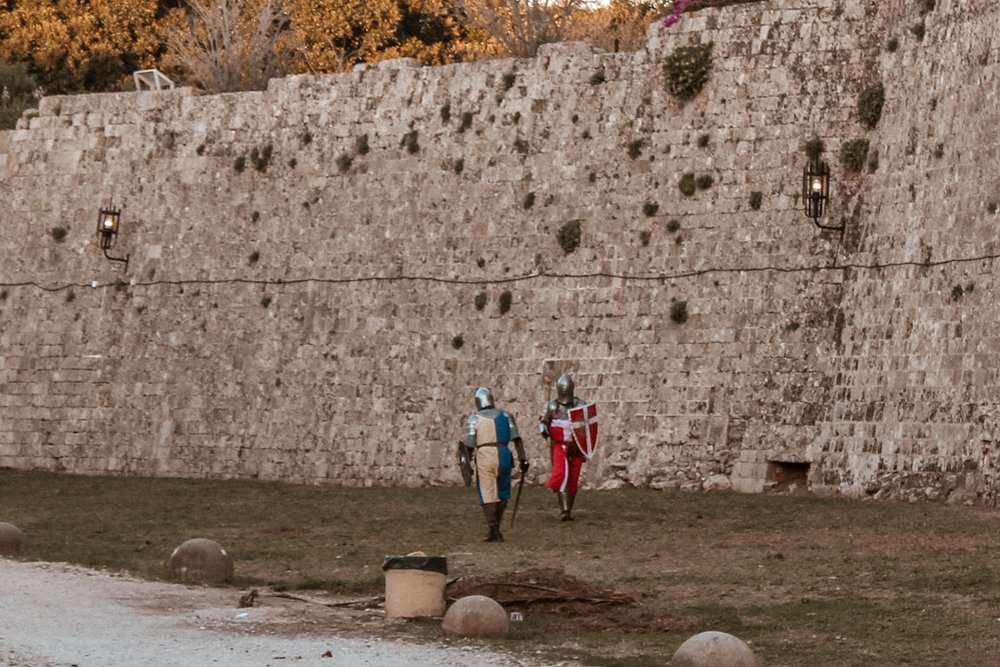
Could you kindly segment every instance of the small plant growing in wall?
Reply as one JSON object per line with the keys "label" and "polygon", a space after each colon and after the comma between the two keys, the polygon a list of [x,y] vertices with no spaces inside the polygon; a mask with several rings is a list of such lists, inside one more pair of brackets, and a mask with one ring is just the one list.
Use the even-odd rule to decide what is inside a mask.
{"label": "small plant growing in wall", "polygon": [[204,143],[201,143],[196,149],[196,154],[201,157],[204,153],[205,149],[206,148]]}
{"label": "small plant growing in wall", "polygon": [[471,128],[473,119],[473,114],[467,111],[462,113],[461,120],[458,129],[459,132],[462,133]]}
{"label": "small plant growing in wall", "polygon": [[589,79],[589,83],[594,86],[602,84],[606,82],[606,77],[604,69],[602,68],[593,73]]}
{"label": "small plant growing in wall", "polygon": [[698,137],[697,144],[700,148],[704,148],[708,146],[710,142],[710,136],[707,134],[703,134]]}
{"label": "small plant growing in wall", "polygon": [[265,309],[269,307],[272,302],[272,297],[269,295],[264,295],[261,300],[261,306]]}
{"label": "small plant growing in wall", "polygon": [[643,204],[643,212],[646,217],[651,217],[655,215],[658,211],[658,204],[655,202],[648,201]]}
{"label": "small plant growing in wall", "polygon": [[860,92],[857,102],[857,108],[858,116],[862,124],[869,129],[874,128],[880,119],[884,102],[884,88],[883,83],[879,82],[868,86]]}
{"label": "small plant growing in wall", "polygon": [[486,292],[482,291],[477,294],[474,299],[474,304],[477,311],[482,311],[485,307],[488,300],[488,296]]}
{"label": "small plant growing in wall", "polygon": [[804,151],[808,159],[811,161],[815,161],[819,159],[822,154],[825,150],[824,142],[819,137],[815,137],[805,142]]}
{"label": "small plant growing in wall", "polygon": [[688,100],[696,96],[703,88],[708,79],[712,66],[712,43],[701,45],[679,47],[666,57],[663,63],[663,73],[667,91],[672,95],[682,100]]}
{"label": "small plant growing in wall", "polygon": [[415,154],[419,152],[420,148],[418,140],[418,130],[410,130],[404,137],[401,143],[406,149],[409,154]]}
{"label": "small plant growing in wall", "polygon": [[926,30],[924,21],[922,19],[920,22],[916,23],[910,28],[910,32],[915,36],[918,41],[922,41],[925,35]]}
{"label": "small plant growing in wall", "polygon": [[564,253],[568,254],[572,252],[579,246],[581,238],[581,220],[573,220],[563,224],[557,233],[557,240]]}
{"label": "small plant growing in wall", "polygon": [[535,194],[533,191],[526,194],[522,203],[524,210],[530,209],[533,205],[535,201]]}
{"label": "small plant growing in wall", "polygon": [[797,331],[800,327],[800,323],[797,321],[790,321],[784,327],[785,331],[790,332]]}
{"label": "small plant growing in wall", "polygon": [[704,174],[697,177],[696,181],[696,185],[698,189],[705,190],[711,188],[714,183],[714,179],[710,174]]}
{"label": "small plant growing in wall", "polygon": [[514,141],[514,148],[517,153],[522,154],[527,154],[529,149],[529,145],[527,141],[523,139],[519,138]]}
{"label": "small plant growing in wall", "polygon": [[313,136],[311,132],[305,131],[301,137],[301,141],[303,145],[308,145],[312,142]]}
{"label": "small plant growing in wall", "polygon": [[687,301],[675,301],[671,304],[670,313],[670,319],[677,324],[682,324],[686,322],[688,318]]}
{"label": "small plant growing in wall", "polygon": [[252,265],[256,264],[259,260],[261,254],[257,251],[253,251],[248,258],[248,264]]}
{"label": "small plant growing in wall", "polygon": [[504,291],[500,296],[498,302],[498,307],[500,315],[506,314],[510,310],[512,301],[512,293],[509,291]]}
{"label": "small plant growing in wall", "polygon": [[454,161],[453,165],[453,169],[454,173],[460,175],[464,170],[464,159],[459,158]]}
{"label": "small plant growing in wall", "polygon": [[357,137],[355,141],[355,152],[359,155],[364,155],[368,154],[370,149],[369,144],[369,139],[367,133],[365,133]]}
{"label": "small plant growing in wall", "polygon": [[464,345],[464,338],[461,334],[457,334],[459,335],[454,336],[451,343],[453,348],[457,350],[461,349]]}
{"label": "small plant growing in wall", "polygon": [[451,107],[450,103],[444,103],[440,108],[440,115],[442,123],[446,124],[450,122],[451,114]]}
{"label": "small plant growing in wall", "polygon": [[353,157],[346,153],[344,153],[336,158],[335,163],[337,166],[340,173],[344,173],[349,170],[353,163]]}
{"label": "small plant growing in wall", "polygon": [[845,169],[852,172],[860,172],[865,164],[869,146],[868,140],[864,139],[855,139],[842,144],[840,152],[840,160]]}
{"label": "small plant growing in wall", "polygon": [[251,162],[256,170],[259,172],[265,172],[270,161],[272,153],[272,148],[271,144],[267,144],[260,149],[255,148],[251,150],[250,158]]}
{"label": "small plant growing in wall", "polygon": [[676,232],[680,229],[680,222],[676,219],[672,219],[667,222],[666,227],[667,232],[672,234]]}
{"label": "small plant growing in wall", "polygon": [[237,173],[241,173],[245,170],[246,166],[246,160],[245,156],[240,156],[235,159],[234,164],[234,169]]}
{"label": "small plant growing in wall", "polygon": [[749,201],[749,205],[751,209],[755,211],[760,210],[762,204],[763,194],[761,191],[753,191],[750,195]]}
{"label": "small plant growing in wall", "polygon": [[502,80],[502,88],[503,92],[509,91],[514,85],[516,81],[516,75],[512,72],[508,72],[503,75]]}
{"label": "small plant growing in wall", "polygon": [[680,192],[685,196],[691,197],[695,193],[697,186],[696,181],[696,177],[694,173],[689,172],[682,175],[678,185]]}
{"label": "small plant growing in wall", "polygon": [[651,239],[651,232],[648,230],[642,230],[639,234],[640,243],[643,247],[647,247],[650,243]]}
{"label": "small plant growing in wall", "polygon": [[887,40],[886,45],[886,52],[893,53],[897,51],[899,46],[899,41],[897,37],[893,36]]}
{"label": "small plant growing in wall", "polygon": [[65,239],[67,234],[67,230],[64,227],[58,226],[53,228],[50,232],[51,236],[57,243],[61,242]]}
{"label": "small plant growing in wall", "polygon": [[627,153],[630,158],[634,160],[638,158],[641,154],[643,145],[643,141],[640,139],[636,139],[629,143],[627,149]]}

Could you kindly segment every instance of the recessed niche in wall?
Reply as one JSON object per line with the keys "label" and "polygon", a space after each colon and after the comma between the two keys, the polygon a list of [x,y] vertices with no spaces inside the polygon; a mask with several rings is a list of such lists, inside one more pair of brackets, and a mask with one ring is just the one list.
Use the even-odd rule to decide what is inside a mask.
{"label": "recessed niche in wall", "polygon": [[810,463],[806,462],[768,461],[766,481],[773,482],[772,490],[782,492],[804,492],[808,490],[808,474],[810,467]]}

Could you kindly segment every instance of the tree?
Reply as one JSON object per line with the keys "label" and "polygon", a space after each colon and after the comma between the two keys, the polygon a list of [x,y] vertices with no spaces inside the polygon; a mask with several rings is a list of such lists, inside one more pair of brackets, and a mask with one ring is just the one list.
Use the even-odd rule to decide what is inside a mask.
{"label": "tree", "polygon": [[375,62],[389,58],[414,57],[428,64],[441,64],[469,58],[474,49],[466,28],[460,22],[460,15],[451,5],[451,0],[286,0],[286,6],[303,56],[310,70],[317,72],[340,72],[360,62]]}
{"label": "tree", "polygon": [[648,27],[659,18],[669,13],[673,3],[669,0],[644,1],[628,0],[611,0],[606,5],[594,8],[585,8],[573,13],[565,36],[568,40],[588,42],[607,51],[635,51],[645,45]]}
{"label": "tree", "polygon": [[189,11],[182,17],[175,12],[170,25],[166,30],[170,57],[168,68],[178,72],[182,80],[187,80],[210,92],[225,92],[265,89],[269,79],[286,74],[292,54],[289,43],[290,34],[286,30],[289,20],[279,0],[187,0]]}
{"label": "tree", "polygon": [[572,15],[587,6],[586,0],[451,0],[467,25],[483,31],[499,44],[503,52],[516,57],[533,57],[541,44],[560,41],[564,39]]}
{"label": "tree", "polygon": [[50,93],[115,90],[120,88],[134,70],[152,64],[161,48],[155,36],[155,23],[158,3],[154,0],[21,0],[0,11],[0,59],[6,62],[26,62],[42,87]]}

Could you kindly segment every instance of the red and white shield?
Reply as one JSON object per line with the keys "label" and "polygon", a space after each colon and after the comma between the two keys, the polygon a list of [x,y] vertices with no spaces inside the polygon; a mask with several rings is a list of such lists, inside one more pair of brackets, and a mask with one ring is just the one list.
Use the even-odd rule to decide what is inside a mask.
{"label": "red and white shield", "polygon": [[591,459],[596,448],[598,433],[598,420],[596,404],[586,404],[579,407],[571,408],[568,412],[575,441],[577,446],[586,459]]}

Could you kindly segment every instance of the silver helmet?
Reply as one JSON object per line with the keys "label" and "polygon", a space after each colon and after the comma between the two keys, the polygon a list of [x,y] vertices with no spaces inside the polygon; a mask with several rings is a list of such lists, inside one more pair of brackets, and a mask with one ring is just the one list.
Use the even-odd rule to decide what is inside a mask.
{"label": "silver helmet", "polygon": [[479,387],[475,393],[475,401],[477,408],[481,410],[494,407],[495,405],[493,396],[491,390],[486,387]]}
{"label": "silver helmet", "polygon": [[567,374],[563,374],[558,378],[556,383],[557,397],[558,402],[563,405],[571,405],[574,401],[574,383],[571,377]]}

